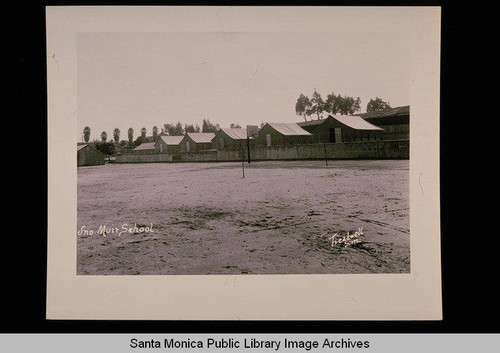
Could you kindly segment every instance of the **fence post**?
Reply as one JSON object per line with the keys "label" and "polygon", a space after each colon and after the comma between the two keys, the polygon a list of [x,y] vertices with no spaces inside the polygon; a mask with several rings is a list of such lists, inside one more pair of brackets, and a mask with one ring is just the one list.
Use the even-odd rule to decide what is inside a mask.
{"label": "fence post", "polygon": [[327,154],[326,143],[323,144],[324,148],[325,159],[326,167],[328,167],[328,159]]}
{"label": "fence post", "polygon": [[247,145],[248,163],[250,164],[251,159],[250,156],[250,147],[249,136],[247,136]]}
{"label": "fence post", "polygon": [[244,159],[244,149],[242,145],[241,152],[242,156],[241,160],[242,162],[242,166],[243,178],[245,178],[245,174]]}

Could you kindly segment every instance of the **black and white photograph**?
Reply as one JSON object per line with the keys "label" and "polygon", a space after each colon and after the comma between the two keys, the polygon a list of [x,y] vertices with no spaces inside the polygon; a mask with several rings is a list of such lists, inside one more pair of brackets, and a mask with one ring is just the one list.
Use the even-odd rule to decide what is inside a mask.
{"label": "black and white photograph", "polygon": [[349,33],[78,33],[76,39],[78,120],[77,162],[78,178],[77,275],[185,275],[409,273],[411,264],[409,214],[409,143],[410,131],[408,30],[398,32],[365,34]]}
{"label": "black and white photograph", "polygon": [[440,291],[438,159],[439,155],[439,9],[403,7],[125,7],[54,7],[47,10],[49,222],[47,277],[48,282],[47,313],[52,318],[127,319],[406,319],[440,318],[441,312]]}

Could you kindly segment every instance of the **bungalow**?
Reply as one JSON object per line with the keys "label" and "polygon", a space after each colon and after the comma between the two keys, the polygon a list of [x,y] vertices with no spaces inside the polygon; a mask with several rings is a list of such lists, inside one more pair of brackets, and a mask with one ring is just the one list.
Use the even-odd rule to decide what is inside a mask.
{"label": "bungalow", "polygon": [[186,133],[179,145],[181,152],[192,152],[211,149],[212,145],[212,141],[215,136],[215,133]]}
{"label": "bungalow", "polygon": [[311,142],[312,134],[305,130],[296,123],[266,123],[259,131],[255,139],[255,146],[293,145],[300,144],[306,144]]}
{"label": "bungalow", "polygon": [[90,145],[86,144],[77,144],[77,165],[78,167],[82,166],[103,165],[105,164],[105,159],[106,155]]}
{"label": "bungalow", "polygon": [[398,107],[375,111],[359,114],[360,117],[370,123],[380,127],[384,129],[383,140],[408,140],[410,136],[409,128],[410,129],[410,106],[401,106]]}
{"label": "bungalow", "polygon": [[172,136],[160,135],[162,136],[158,136],[158,140],[156,142],[155,146],[156,152],[161,153],[175,154],[176,153],[180,151],[180,144],[184,137],[185,136]]}
{"label": "bungalow", "polygon": [[333,143],[359,141],[381,139],[383,129],[367,122],[358,116],[342,115],[329,115],[326,119],[314,120],[306,122],[301,122],[297,124],[312,134],[312,143]]}
{"label": "bungalow", "polygon": [[[246,129],[240,128],[222,128],[215,133],[215,136],[212,140],[212,148],[221,150],[226,149],[235,149],[247,146],[247,133]],[[253,136],[248,138],[252,146],[254,141]]]}

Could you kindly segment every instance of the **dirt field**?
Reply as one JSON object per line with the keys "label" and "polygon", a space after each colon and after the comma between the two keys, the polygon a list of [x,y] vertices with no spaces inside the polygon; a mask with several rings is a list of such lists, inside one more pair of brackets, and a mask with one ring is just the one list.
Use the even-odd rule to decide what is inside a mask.
{"label": "dirt field", "polygon": [[[245,178],[242,178],[242,163],[114,164],[78,168],[78,185],[77,274],[101,275],[255,274],[382,273],[408,273],[410,268],[409,201],[409,160],[383,160],[379,161],[330,161],[327,168],[324,161],[255,162],[245,165]],[[348,242],[361,241],[348,247],[342,242],[332,245],[332,241],[340,239],[349,232]],[[108,234],[98,234],[101,226],[108,230]],[[362,235],[354,233],[362,227]]]}

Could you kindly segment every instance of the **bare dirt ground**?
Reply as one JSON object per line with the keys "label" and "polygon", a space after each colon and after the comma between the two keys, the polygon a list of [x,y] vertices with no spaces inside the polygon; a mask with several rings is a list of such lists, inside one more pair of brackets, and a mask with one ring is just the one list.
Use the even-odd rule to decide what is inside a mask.
{"label": "bare dirt ground", "polygon": [[[250,274],[394,273],[408,273],[410,268],[409,201],[409,160],[381,160],[377,161],[329,161],[327,168],[324,161],[245,162],[245,178],[242,178],[242,163],[207,163],[114,164],[78,168],[77,273],[81,275],[133,275]],[[339,234],[336,238],[355,233],[362,226],[362,234],[358,238],[361,242],[347,247],[341,243],[332,245],[332,235]],[[107,234],[97,234],[100,226],[115,230]]]}

